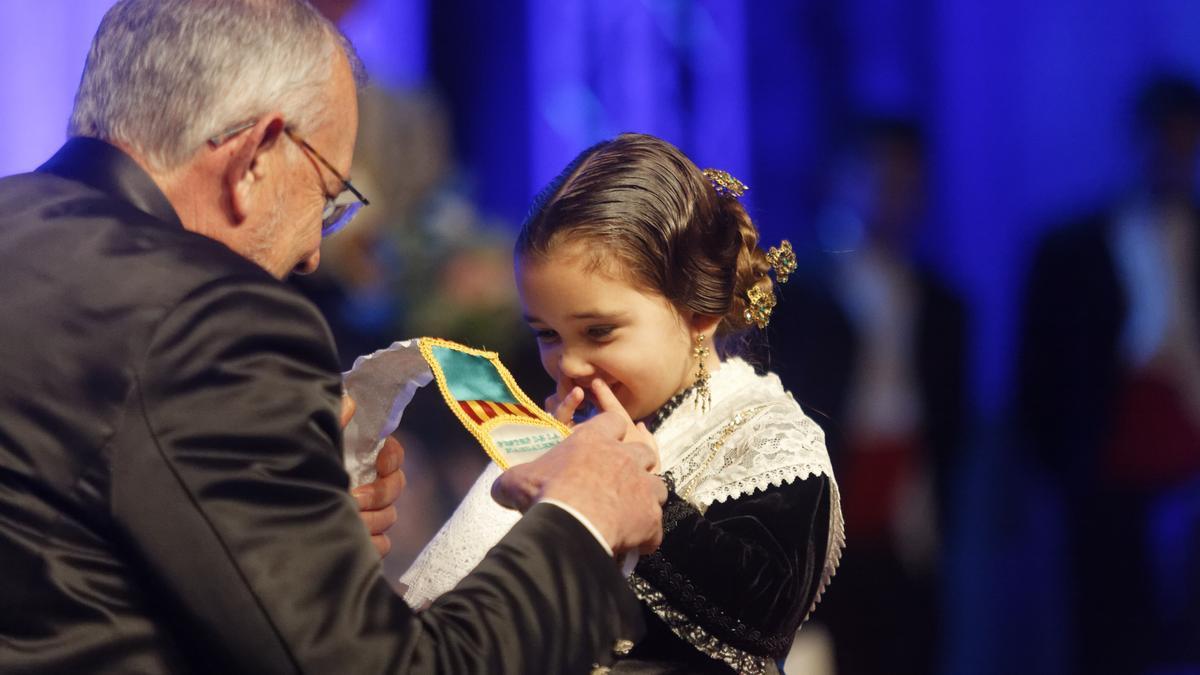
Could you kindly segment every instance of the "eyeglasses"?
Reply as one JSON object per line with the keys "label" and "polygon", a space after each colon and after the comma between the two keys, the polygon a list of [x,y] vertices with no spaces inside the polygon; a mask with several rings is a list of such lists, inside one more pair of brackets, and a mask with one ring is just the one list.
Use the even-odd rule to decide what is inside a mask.
{"label": "eyeglasses", "polygon": [[[345,177],[311,145],[289,127],[284,127],[285,134],[309,153],[315,159],[326,168],[341,182],[343,189],[335,196],[325,195],[326,202],[323,210],[321,236],[326,237],[338,231],[348,224],[362,207],[370,204],[369,200]],[[215,149],[236,135],[254,126],[258,120],[253,120],[236,126],[208,139],[207,143]]]}

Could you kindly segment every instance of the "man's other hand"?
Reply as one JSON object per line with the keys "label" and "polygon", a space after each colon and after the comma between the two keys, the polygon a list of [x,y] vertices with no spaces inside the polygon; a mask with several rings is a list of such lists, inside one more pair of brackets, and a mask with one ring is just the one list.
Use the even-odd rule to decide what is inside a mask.
{"label": "man's other hand", "polygon": [[[375,462],[377,474],[375,481],[357,487],[351,492],[357,501],[361,517],[381,558],[386,556],[392,545],[385,532],[396,522],[398,516],[395,503],[404,487],[406,480],[401,468],[405,450],[397,440],[389,436],[381,449]],[[348,396],[343,396],[342,403],[341,422],[343,429],[355,413],[355,402]]]}
{"label": "man's other hand", "polygon": [[377,477],[374,481],[355,488],[352,492],[358,503],[360,514],[371,536],[372,542],[382,558],[390,551],[391,544],[385,532],[397,521],[397,512],[395,503],[405,485],[406,479],[401,467],[405,450],[397,440],[389,436],[386,440],[376,460]]}

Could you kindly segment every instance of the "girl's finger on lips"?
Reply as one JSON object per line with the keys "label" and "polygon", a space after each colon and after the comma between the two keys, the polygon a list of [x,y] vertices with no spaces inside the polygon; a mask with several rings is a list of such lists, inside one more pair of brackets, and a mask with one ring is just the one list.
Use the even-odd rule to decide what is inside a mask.
{"label": "girl's finger on lips", "polygon": [[632,426],[633,422],[628,413],[613,393],[611,389],[603,380],[597,378],[592,381],[591,386],[596,403],[600,410],[607,412],[615,412],[621,415]]}

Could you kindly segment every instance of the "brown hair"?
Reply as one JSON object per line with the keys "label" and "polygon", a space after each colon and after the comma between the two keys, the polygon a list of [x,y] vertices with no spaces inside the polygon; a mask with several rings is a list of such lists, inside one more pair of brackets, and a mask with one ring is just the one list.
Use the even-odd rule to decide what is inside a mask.
{"label": "brown hair", "polygon": [[722,318],[717,335],[723,338],[750,328],[744,315],[749,288],[757,286],[767,293],[774,293],[764,252],[758,248],[758,231],[736,197],[719,195],[698,168],[682,153],[667,141],[643,134],[624,134],[583,151],[537,197],[516,241],[515,256],[545,258],[563,240],[580,241],[595,245],[590,263],[598,268],[617,263],[616,271],[641,287],[661,294],[677,308]]}

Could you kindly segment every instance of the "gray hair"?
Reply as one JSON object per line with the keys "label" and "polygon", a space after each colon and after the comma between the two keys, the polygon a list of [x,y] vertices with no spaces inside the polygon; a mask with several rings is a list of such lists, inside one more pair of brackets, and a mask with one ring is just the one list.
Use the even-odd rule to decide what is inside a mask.
{"label": "gray hair", "polygon": [[93,40],[76,97],[67,134],[121,142],[136,151],[157,170],[168,170],[182,164],[210,137],[275,110],[281,110],[290,125],[302,132],[324,121],[334,50],[340,48],[349,60],[359,87],[364,80],[361,62],[341,33],[304,0],[120,0],[106,13]]}

